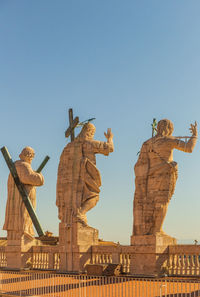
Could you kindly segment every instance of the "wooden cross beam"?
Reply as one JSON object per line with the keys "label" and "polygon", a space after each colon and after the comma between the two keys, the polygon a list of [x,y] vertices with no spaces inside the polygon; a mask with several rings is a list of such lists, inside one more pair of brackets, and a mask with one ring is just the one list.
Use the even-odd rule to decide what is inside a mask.
{"label": "wooden cross beam", "polygon": [[[34,226],[39,236],[43,236],[45,235],[43,230],[38,219],[36,214],[29,197],[27,192],[24,186],[20,181],[15,165],[6,147],[2,147],[1,150],[1,151],[9,169],[12,176],[19,192],[25,206],[30,216]],[[45,166],[49,159],[49,156],[46,156],[45,158],[39,167],[38,166],[37,172],[40,173],[44,166]]]}
{"label": "wooden cross beam", "polygon": [[70,136],[71,138],[71,142],[74,141],[75,136],[74,131],[75,127],[78,125],[79,121],[79,117],[75,117],[75,119],[73,119],[73,110],[71,109],[68,110],[69,116],[69,128],[66,130],[65,135],[66,138]]}

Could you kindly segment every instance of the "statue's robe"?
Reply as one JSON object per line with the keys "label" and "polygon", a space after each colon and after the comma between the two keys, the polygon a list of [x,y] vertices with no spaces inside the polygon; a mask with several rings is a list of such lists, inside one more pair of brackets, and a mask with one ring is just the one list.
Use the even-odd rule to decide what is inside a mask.
{"label": "statue's robe", "polygon": [[[5,218],[5,222],[2,230],[12,231],[16,232],[21,235],[23,234],[27,234],[33,237],[34,233],[32,221],[24,204],[11,174],[9,174],[7,186],[7,193],[8,191],[6,210]],[[42,174],[37,172],[33,171],[30,164],[21,160],[15,161],[15,166],[21,183],[25,186],[27,192],[34,209],[36,208],[36,191],[35,186],[42,186],[44,183],[44,178]]]}
{"label": "statue's robe", "polygon": [[[174,193],[175,188],[178,175],[178,168],[177,163],[173,161],[173,149],[177,149],[186,152],[191,153],[196,142],[196,138],[191,137],[187,143],[172,136],[168,136],[164,137],[155,137],[150,139],[143,143],[138,160],[134,167],[135,175],[135,183],[134,206],[134,216],[133,235],[146,235],[151,234],[155,224],[154,219],[154,213],[157,206],[161,205],[166,206],[169,202]],[[169,158],[170,154],[172,158]],[[169,159],[172,161],[167,161]]]}
{"label": "statue's robe", "polygon": [[101,186],[101,177],[99,172],[96,166],[96,159],[95,154],[99,153],[105,155],[109,155],[110,149],[109,145],[105,142],[98,141],[94,140],[86,140],[78,138],[72,142],[68,144],[64,149],[61,155],[59,164],[58,168],[57,183],[57,187],[56,204],[58,208],[59,212],[59,218],[62,222],[70,224],[72,215],[77,215],[77,210],[83,205],[86,200],[94,198],[98,200],[100,191],[99,187]]}

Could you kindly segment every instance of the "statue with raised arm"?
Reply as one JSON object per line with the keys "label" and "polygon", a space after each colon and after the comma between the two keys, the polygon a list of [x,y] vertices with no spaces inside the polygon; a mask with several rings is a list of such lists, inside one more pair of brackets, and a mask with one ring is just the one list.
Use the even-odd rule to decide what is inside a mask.
{"label": "statue with raised arm", "polygon": [[157,131],[156,135],[143,143],[137,162],[134,167],[135,173],[135,185],[134,206],[133,213],[134,217],[133,232],[133,236],[142,235],[150,235],[158,233],[164,233],[162,230],[162,226],[165,218],[169,202],[174,192],[178,174],[177,163],[173,159],[173,150],[176,149],[188,153],[192,153],[197,141],[197,123],[191,125],[190,129],[192,134],[188,142],[181,140],[181,137],[176,137],[172,136],[173,130],[173,124],[170,120],[165,119],[158,121]]}
{"label": "statue with raised arm", "polygon": [[56,203],[59,213],[59,220],[69,226],[72,224],[72,217],[76,217],[77,221],[81,223],[82,225],[87,226],[87,222],[86,213],[95,206],[99,199],[99,195],[101,183],[101,179],[100,174],[96,166],[96,154],[102,154],[107,156],[114,150],[113,141],[113,135],[110,129],[104,134],[107,140],[107,142],[98,141],[93,139],[95,132],[95,127],[92,123],[88,122],[83,127],[79,135],[75,139],[75,140],[67,144],[61,155],[58,170]]}
{"label": "statue with raised arm", "polygon": [[[7,199],[5,219],[3,230],[7,230],[7,238],[12,240],[19,239],[24,234],[33,239],[34,235],[33,224],[30,216],[26,208],[11,174],[10,174],[8,178],[7,189]],[[42,186],[44,183],[44,178],[42,174],[37,172],[32,169],[31,164],[35,154],[34,150],[30,147],[25,147],[19,155],[20,159],[15,162],[15,166],[21,183],[24,184],[25,188],[27,192],[31,202],[34,208],[36,207],[36,186]]]}

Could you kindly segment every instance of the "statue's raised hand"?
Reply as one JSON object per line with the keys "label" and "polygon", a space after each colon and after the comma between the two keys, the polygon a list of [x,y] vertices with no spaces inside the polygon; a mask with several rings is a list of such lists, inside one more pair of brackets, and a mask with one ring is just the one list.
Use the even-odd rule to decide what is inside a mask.
{"label": "statue's raised hand", "polygon": [[104,134],[107,139],[108,140],[113,138],[113,135],[111,131],[111,128],[108,128],[107,130],[107,134],[105,131]]}
{"label": "statue's raised hand", "polygon": [[193,136],[197,136],[197,122],[195,120],[194,126],[193,124],[189,125],[191,126],[189,129]]}

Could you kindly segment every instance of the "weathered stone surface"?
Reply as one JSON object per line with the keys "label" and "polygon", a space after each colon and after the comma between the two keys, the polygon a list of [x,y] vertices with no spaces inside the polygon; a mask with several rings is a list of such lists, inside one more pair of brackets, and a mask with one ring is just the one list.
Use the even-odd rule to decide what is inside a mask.
{"label": "weathered stone surface", "polygon": [[[12,177],[10,173],[8,180],[8,192],[6,209],[5,222],[3,228],[5,230],[7,230],[7,245],[5,249],[7,257],[7,267],[11,269],[19,269],[25,267],[26,259],[28,252],[33,245],[37,246],[41,244],[41,242],[34,238],[34,234],[33,225],[32,221],[24,204]],[[15,166],[21,183],[23,183],[28,194],[32,204],[35,209],[36,205],[36,191],[35,186],[42,186],[44,183],[44,178],[42,174],[34,171],[31,167],[31,163],[34,156],[34,150],[30,147],[25,147],[19,156],[21,159],[15,162]]]}
{"label": "weathered stone surface", "polygon": [[73,142],[69,143],[64,149],[61,155],[58,169],[57,184],[57,191],[56,202],[59,212],[59,218],[63,224],[71,225],[72,221],[72,217],[76,217],[77,221],[81,222],[83,225],[87,225],[86,213],[95,206],[99,199],[99,195],[101,183],[100,173],[96,167],[96,159],[95,155],[99,153],[107,156],[111,152],[113,152],[113,142],[112,140],[113,136],[110,129],[105,134],[108,142],[97,141],[93,139],[95,132],[95,126],[90,123],[86,123],[83,127],[80,133]]}
{"label": "weathered stone surface", "polygon": [[99,234],[98,230],[93,228],[89,226],[84,226],[80,223],[78,223],[77,226],[77,244],[79,245],[80,251],[81,252],[87,251],[92,245],[98,245],[98,234]]}
{"label": "weathered stone surface", "polygon": [[134,207],[133,212],[134,216],[133,233],[131,237],[131,244],[134,248],[134,252],[131,256],[131,273],[135,275],[160,275],[162,268],[168,257],[168,253],[169,247],[176,245],[176,239],[169,236],[163,232],[162,227],[166,214],[169,202],[174,192],[178,174],[177,163],[173,161],[173,150],[176,149],[186,152],[191,153],[195,146],[197,139],[197,124],[191,125],[192,135],[187,142],[182,141],[180,137],[176,137],[172,136],[173,129],[173,125],[171,121],[165,119],[158,122],[157,135],[143,143],[138,160],[134,168],[135,172],[135,184]]}
{"label": "weathered stone surface", "polygon": [[177,242],[176,239],[169,236],[165,234],[161,233],[157,233],[156,235],[150,235],[136,236],[132,236],[131,239],[131,245],[135,246],[136,247],[141,246],[150,248],[152,247],[156,253],[158,248],[163,247],[165,248],[170,245],[176,245]]}
{"label": "weathered stone surface", "polygon": [[103,270],[105,269],[106,265],[100,264],[87,264],[85,268],[86,270],[87,275],[96,276],[102,276],[103,274]]}
{"label": "weathered stone surface", "polygon": [[7,268],[12,269],[21,269],[26,267],[26,262],[29,256],[29,252],[33,246],[39,246],[43,243],[39,240],[26,235],[27,234],[23,234],[20,239],[16,240],[8,240],[5,249],[7,260]]}
{"label": "weathered stone surface", "polygon": [[[10,241],[21,240],[22,236],[25,235],[33,239],[34,236],[33,225],[32,221],[24,204],[16,186],[12,177],[10,173],[8,180],[8,192],[6,210],[5,221],[3,229],[7,231],[8,245]],[[42,174],[34,171],[31,167],[31,163],[35,153],[33,149],[29,147],[25,147],[19,156],[21,159],[15,162],[16,169],[21,183],[23,183],[26,189],[30,199],[34,208],[36,207],[36,191],[35,186],[42,186],[44,183],[44,178]]]}
{"label": "weathered stone surface", "polygon": [[[81,271],[90,256],[91,250],[91,245],[98,245],[98,231],[87,224],[86,213],[94,207],[98,201],[101,183],[101,179],[100,174],[96,166],[96,159],[95,155],[99,153],[107,156],[114,150],[113,141],[113,135],[110,128],[105,135],[107,142],[97,141],[93,139],[95,132],[95,126],[90,123],[86,123],[83,127],[79,135],[70,143],[65,147],[61,155],[58,170],[56,204],[58,208],[60,222],[59,227],[59,243],[61,252],[61,270],[74,271]],[[80,256],[80,253],[85,253],[84,256]]]}
{"label": "weathered stone surface", "polygon": [[121,273],[121,265],[119,264],[89,264],[85,266],[87,275],[100,276],[119,276]]}
{"label": "weathered stone surface", "polygon": [[158,122],[157,135],[144,142],[142,146],[138,160],[134,167],[135,173],[135,184],[134,207],[133,214],[134,212],[133,236],[142,235],[148,235],[155,234],[158,232],[163,232],[162,227],[166,214],[169,202],[174,192],[178,174],[177,163],[173,161],[173,150],[176,149],[186,152],[191,153],[195,146],[197,139],[197,124],[191,125],[192,136],[190,137],[188,142],[184,142],[178,137],[172,136],[173,129],[173,125],[171,121],[165,119]]}
{"label": "weathered stone surface", "polygon": [[158,233],[155,235],[132,236],[131,243],[134,248],[134,253],[131,254],[131,274],[136,275],[151,276],[155,276],[160,275],[162,267],[165,261],[167,261],[169,253],[169,246],[176,245],[176,239],[162,233]]}

